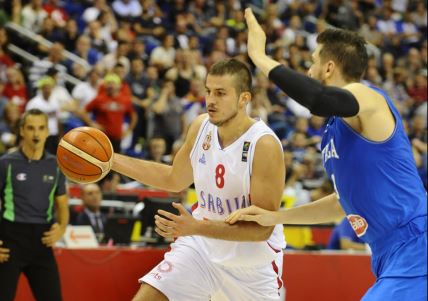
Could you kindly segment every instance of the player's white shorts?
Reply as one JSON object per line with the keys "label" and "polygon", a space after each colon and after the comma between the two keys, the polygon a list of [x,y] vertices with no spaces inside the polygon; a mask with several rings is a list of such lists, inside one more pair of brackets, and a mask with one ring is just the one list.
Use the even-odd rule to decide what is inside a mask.
{"label": "player's white shorts", "polygon": [[171,245],[172,250],[165,254],[164,260],[138,281],[144,282],[154,287],[160,291],[171,301],[276,301],[280,300],[279,290],[282,285],[282,279],[281,281],[283,253],[279,252],[276,260],[268,265],[260,267],[228,267],[214,263],[205,255],[199,252],[193,238],[191,237],[182,237]]}

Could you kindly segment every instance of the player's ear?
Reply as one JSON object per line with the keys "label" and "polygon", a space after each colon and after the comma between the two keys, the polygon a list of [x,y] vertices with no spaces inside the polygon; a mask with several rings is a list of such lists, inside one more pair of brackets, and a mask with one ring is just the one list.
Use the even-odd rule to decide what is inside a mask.
{"label": "player's ear", "polygon": [[331,60],[326,63],[325,72],[325,77],[328,78],[332,76],[334,71],[336,68],[336,63],[335,65],[334,61]]}
{"label": "player's ear", "polygon": [[250,102],[252,97],[250,92],[242,92],[240,96],[240,101],[239,99],[240,106],[246,106],[246,104]]}

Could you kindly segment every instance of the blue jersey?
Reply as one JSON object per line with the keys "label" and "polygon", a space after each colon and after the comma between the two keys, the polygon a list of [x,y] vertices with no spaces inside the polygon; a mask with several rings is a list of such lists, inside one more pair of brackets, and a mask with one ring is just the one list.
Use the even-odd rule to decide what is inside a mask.
{"label": "blue jersey", "polygon": [[[393,133],[386,141],[380,142],[369,141],[354,130],[339,117],[330,117],[323,136],[321,146],[324,166],[333,183],[340,202],[355,232],[360,239],[369,244],[373,253],[372,268],[377,276],[402,276],[405,268],[407,276],[415,276],[426,275],[426,232],[426,223],[427,207],[426,192],[417,171],[410,144],[403,127],[400,115],[387,95],[377,88],[372,88],[384,96],[395,119],[395,128]],[[385,262],[391,260],[386,254],[393,251],[397,244],[402,244],[414,236],[424,234],[420,244],[412,254],[407,254],[410,258],[393,258],[394,262]],[[419,256],[422,262],[415,261],[413,256]],[[410,246],[401,252],[415,248]]]}

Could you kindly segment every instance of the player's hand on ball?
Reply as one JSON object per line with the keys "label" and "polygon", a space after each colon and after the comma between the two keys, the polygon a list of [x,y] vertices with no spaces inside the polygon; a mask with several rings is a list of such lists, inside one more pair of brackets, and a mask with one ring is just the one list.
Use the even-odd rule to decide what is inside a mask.
{"label": "player's hand on ball", "polygon": [[44,233],[42,239],[42,243],[49,247],[53,247],[56,242],[61,239],[65,231],[65,230],[60,227],[58,223],[54,223],[51,227],[49,231],[45,232]]}
{"label": "player's hand on ball", "polygon": [[155,215],[155,222],[156,226],[155,231],[160,235],[166,238],[172,238],[182,236],[187,236],[196,234],[197,222],[193,217],[184,207],[184,206],[178,203],[173,203],[173,205],[179,212],[179,216],[163,210],[158,210],[159,215]]}
{"label": "player's hand on ball", "polygon": [[10,249],[2,247],[3,243],[4,242],[0,241],[0,264],[1,263],[8,261],[8,260],[10,256]]}
{"label": "player's hand on ball", "polygon": [[263,226],[270,226],[275,225],[273,216],[275,212],[270,211],[260,208],[256,206],[252,205],[252,206],[238,210],[229,215],[224,221],[230,224],[233,224],[239,221],[252,221],[257,223]]}

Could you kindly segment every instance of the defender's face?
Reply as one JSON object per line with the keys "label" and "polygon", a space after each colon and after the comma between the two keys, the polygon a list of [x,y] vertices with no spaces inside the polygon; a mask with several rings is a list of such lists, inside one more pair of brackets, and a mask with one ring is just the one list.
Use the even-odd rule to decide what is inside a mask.
{"label": "defender's face", "polygon": [[312,57],[312,64],[308,72],[308,76],[321,82],[324,84],[325,82],[324,66],[321,62],[321,60],[319,54],[322,47],[322,45],[317,45],[317,46],[311,57]]}
{"label": "defender's face", "polygon": [[20,133],[22,140],[23,146],[26,146],[32,149],[40,149],[44,148],[45,143],[49,133],[48,129],[47,120],[44,115],[29,115],[26,119],[25,123],[20,129]]}
{"label": "defender's face", "polygon": [[218,126],[223,125],[232,119],[238,114],[239,107],[238,103],[240,98],[235,89],[235,76],[226,74],[227,75],[208,75],[205,83],[206,89],[206,106],[210,122]]}

